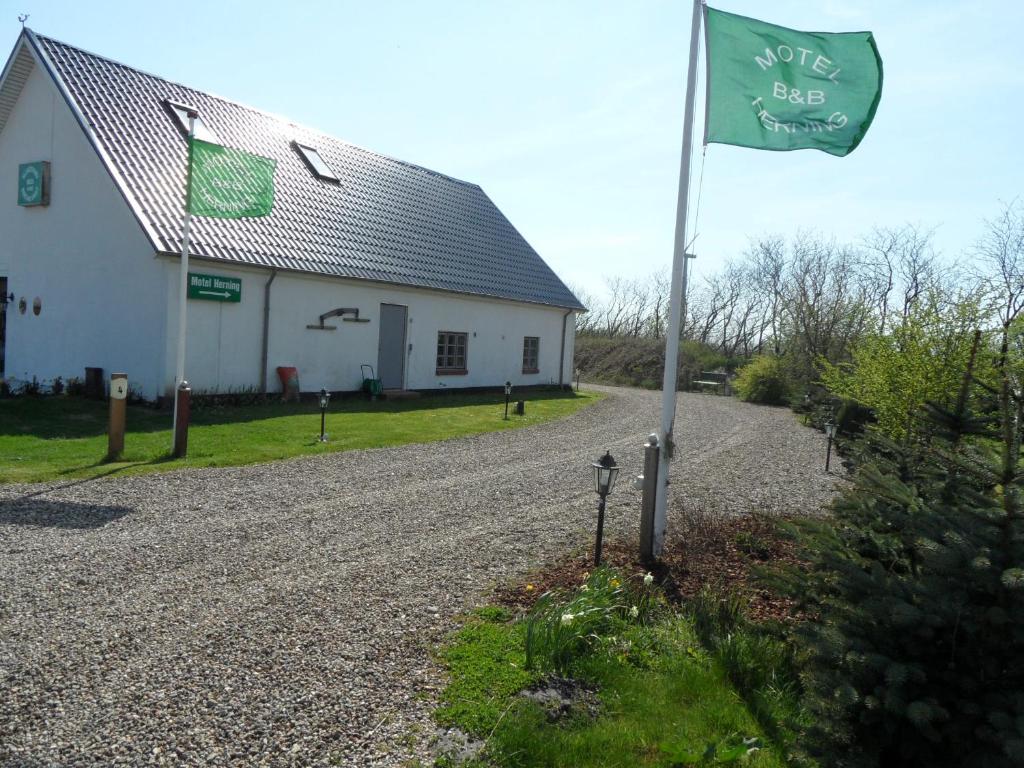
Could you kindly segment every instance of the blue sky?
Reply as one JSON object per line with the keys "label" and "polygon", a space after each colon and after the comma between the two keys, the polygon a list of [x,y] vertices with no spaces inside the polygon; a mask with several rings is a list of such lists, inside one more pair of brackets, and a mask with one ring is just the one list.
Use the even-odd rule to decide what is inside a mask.
{"label": "blue sky", "polygon": [[[552,0],[391,2],[142,2],[0,0],[0,40],[9,47],[19,34],[18,12],[31,13],[28,25],[39,32],[176,81],[283,115],[365,147],[480,184],[562,278],[597,294],[606,275],[641,276],[666,267],[671,259],[691,4],[687,0],[622,2]],[[995,216],[1002,202],[1024,196],[1022,134],[1024,123],[1024,80],[1019,29],[1024,28],[1024,3],[1001,0],[951,1],[721,0],[713,6],[797,29],[828,31],[873,30],[883,58],[886,85],[873,127],[857,151],[843,159],[812,151],[773,153],[716,145],[708,146],[697,244],[698,271],[707,273],[742,252],[751,236],[811,229],[852,241],[876,225],[894,226],[909,222],[936,229],[936,244],[951,259],[968,253],[987,217]]]}

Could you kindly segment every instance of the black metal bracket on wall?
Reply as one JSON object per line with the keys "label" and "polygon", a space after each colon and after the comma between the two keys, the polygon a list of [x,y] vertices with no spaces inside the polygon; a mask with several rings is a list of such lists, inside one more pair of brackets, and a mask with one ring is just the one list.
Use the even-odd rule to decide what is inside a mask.
{"label": "black metal bracket on wall", "polygon": [[[366,318],[359,318],[359,308],[337,308],[319,316],[319,324],[305,326],[307,329],[318,330],[336,330],[338,326],[329,326],[325,325],[325,320],[332,317],[341,317],[344,322],[368,323],[370,320]],[[351,315],[351,317],[345,317],[345,315]]]}

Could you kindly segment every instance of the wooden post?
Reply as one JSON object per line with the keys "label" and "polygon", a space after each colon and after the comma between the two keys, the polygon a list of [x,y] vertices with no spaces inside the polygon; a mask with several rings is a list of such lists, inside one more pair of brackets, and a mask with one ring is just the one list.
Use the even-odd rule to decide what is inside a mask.
{"label": "wooden post", "polygon": [[644,445],[644,463],[640,531],[640,558],[642,562],[651,562],[654,558],[654,542],[655,500],[659,462],[659,443],[657,434],[652,433]]}
{"label": "wooden post", "polygon": [[124,440],[126,421],[126,407],[128,387],[127,374],[123,373],[112,373],[110,384],[108,439],[108,447],[107,460],[116,460],[124,450]]}
{"label": "wooden post", "polygon": [[190,417],[190,400],[191,390],[187,381],[182,381],[177,388],[175,402],[176,406],[175,411],[174,442],[173,457],[178,458],[186,457],[187,453],[188,432]]}

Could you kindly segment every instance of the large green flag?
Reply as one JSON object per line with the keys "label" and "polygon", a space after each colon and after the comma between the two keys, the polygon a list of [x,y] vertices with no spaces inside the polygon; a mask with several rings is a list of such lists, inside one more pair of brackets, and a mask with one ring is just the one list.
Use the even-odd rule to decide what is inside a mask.
{"label": "large green flag", "polygon": [[705,7],[705,20],[708,79],[705,141],[778,151],[812,148],[843,157],[858,147],[872,121],[881,95],[882,63],[872,33],[817,33],[801,32]]}
{"label": "large green flag", "polygon": [[194,215],[221,218],[261,217],[269,215],[273,206],[275,161],[239,150],[232,149],[193,138],[190,147],[190,161],[187,203],[188,211]]}

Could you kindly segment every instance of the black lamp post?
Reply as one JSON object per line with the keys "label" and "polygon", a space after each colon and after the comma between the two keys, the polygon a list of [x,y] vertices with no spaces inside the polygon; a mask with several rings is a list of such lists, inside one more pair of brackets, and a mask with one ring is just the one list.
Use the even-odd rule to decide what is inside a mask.
{"label": "black lamp post", "polygon": [[319,394],[319,405],[321,413],[321,430],[319,440],[321,442],[327,442],[327,437],[325,433],[325,416],[331,395],[325,388],[322,388]]}
{"label": "black lamp post", "polygon": [[598,509],[598,523],[595,550],[595,567],[600,566],[602,547],[604,516],[607,495],[611,493],[615,485],[619,469],[610,453],[606,451],[605,455],[591,465],[594,470],[595,488],[600,497]]}
{"label": "black lamp post", "polygon": [[833,440],[836,434],[837,426],[831,419],[825,425],[825,431],[828,439],[827,442],[827,450],[825,470],[829,471]]}
{"label": "black lamp post", "polygon": [[504,386],[505,400],[505,408],[504,419],[507,420],[508,418],[508,410],[510,397],[512,389],[511,381],[506,381]]}
{"label": "black lamp post", "polygon": [[579,384],[581,372],[579,368],[576,368],[575,370],[576,388],[577,393],[579,390]]}

